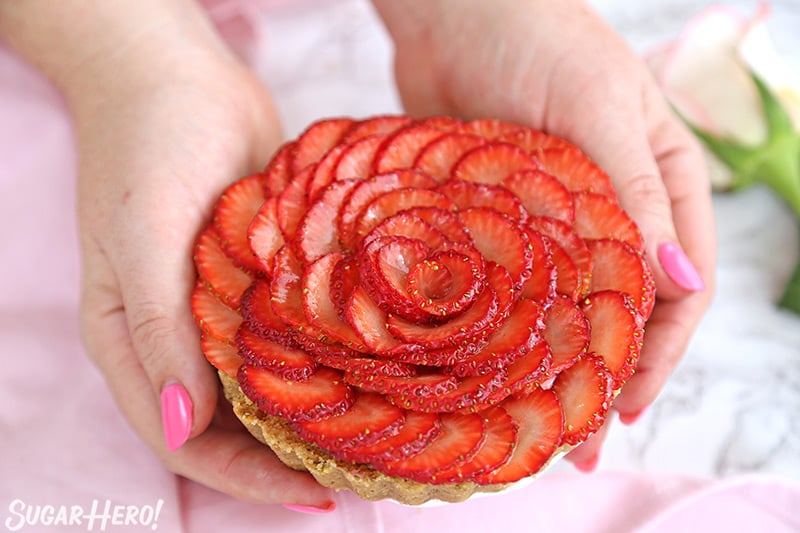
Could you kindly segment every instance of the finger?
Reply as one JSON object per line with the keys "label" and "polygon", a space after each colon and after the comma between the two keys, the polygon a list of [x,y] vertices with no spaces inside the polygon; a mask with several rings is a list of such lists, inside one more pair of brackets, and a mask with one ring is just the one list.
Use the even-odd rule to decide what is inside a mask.
{"label": "finger", "polygon": [[569,461],[573,463],[578,470],[588,473],[594,471],[599,461],[602,447],[606,439],[612,420],[608,420],[598,431],[593,434],[585,441],[568,453],[565,458]]}
{"label": "finger", "polygon": [[[132,426],[156,452],[173,472],[243,500],[260,503],[298,504],[327,509],[331,506],[332,491],[321,486],[308,474],[295,471],[284,466],[271,451],[240,428],[228,429],[212,425],[201,435],[187,443],[179,451],[169,451],[160,428],[161,411],[158,398],[154,395],[150,379],[139,361],[127,336],[127,323],[120,302],[105,305],[107,292],[90,289],[85,293],[83,329],[88,350],[95,355],[95,361],[103,374],[121,410]],[[92,309],[117,309],[110,312],[94,313]]]}

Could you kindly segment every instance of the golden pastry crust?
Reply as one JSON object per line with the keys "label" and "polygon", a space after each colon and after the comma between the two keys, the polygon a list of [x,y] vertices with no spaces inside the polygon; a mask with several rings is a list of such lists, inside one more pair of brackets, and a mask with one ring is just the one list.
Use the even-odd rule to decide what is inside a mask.
{"label": "golden pastry crust", "polygon": [[306,442],[296,435],[287,422],[281,418],[267,415],[261,411],[242,392],[237,381],[220,371],[220,376],[226,397],[233,406],[234,413],[254,437],[271,448],[280,460],[293,469],[310,472],[321,485],[338,490],[349,489],[365,500],[393,499],[406,505],[418,505],[431,500],[439,500],[445,502],[461,502],[478,492],[497,492],[507,488],[507,484],[482,486],[471,482],[435,485],[385,475],[365,465],[352,464],[338,460],[316,446]]}

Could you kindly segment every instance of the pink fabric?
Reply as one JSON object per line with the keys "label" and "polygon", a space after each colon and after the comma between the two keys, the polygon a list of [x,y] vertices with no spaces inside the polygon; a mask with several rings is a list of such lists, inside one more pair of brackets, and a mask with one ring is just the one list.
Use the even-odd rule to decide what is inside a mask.
{"label": "pink fabric", "polygon": [[[762,531],[780,533],[800,530],[800,488],[786,481],[755,477],[722,482],[664,476],[605,473],[588,476],[567,472],[553,473],[520,490],[454,505],[410,509],[390,502],[368,503],[344,492],[337,495],[338,510],[328,515],[302,515],[274,506],[248,505],[168,473],[121,417],[101,376],[87,360],[79,340],[77,314],[79,283],[78,239],[74,222],[75,156],[69,120],[57,93],[30,68],[5,48],[0,48],[0,332],[0,352],[3,362],[0,372],[0,529],[14,526],[23,505],[81,506],[88,511],[93,504],[158,507],[157,532],[272,531],[336,532],[475,531],[533,531],[585,532]],[[22,531],[84,530],[85,525],[69,529],[31,525]],[[150,531],[151,527],[107,526],[105,531]],[[228,22],[240,15],[229,11]]]}

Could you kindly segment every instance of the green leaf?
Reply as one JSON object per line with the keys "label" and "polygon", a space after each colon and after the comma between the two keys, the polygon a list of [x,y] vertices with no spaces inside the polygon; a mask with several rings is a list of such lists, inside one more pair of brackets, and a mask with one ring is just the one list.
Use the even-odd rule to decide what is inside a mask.
{"label": "green leaf", "polygon": [[779,303],[780,307],[788,310],[800,315],[800,262],[798,262],[793,273],[786,286],[782,297]]}
{"label": "green leaf", "polygon": [[773,140],[785,137],[794,137],[798,135],[791,117],[785,108],[775,96],[772,91],[763,81],[758,75],[751,71],[749,71],[758,91],[763,110],[765,114],[766,122],[768,130],[768,139]]}

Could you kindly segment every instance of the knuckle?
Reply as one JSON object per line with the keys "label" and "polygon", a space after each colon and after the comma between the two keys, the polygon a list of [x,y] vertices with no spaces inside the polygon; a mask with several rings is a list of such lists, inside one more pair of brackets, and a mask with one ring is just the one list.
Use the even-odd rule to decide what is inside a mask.
{"label": "knuckle", "polygon": [[128,309],[131,332],[131,336],[141,361],[144,366],[148,367],[158,363],[167,353],[167,347],[170,339],[177,335],[177,329],[171,313],[162,305],[155,302],[145,302],[138,305],[136,309]]}

